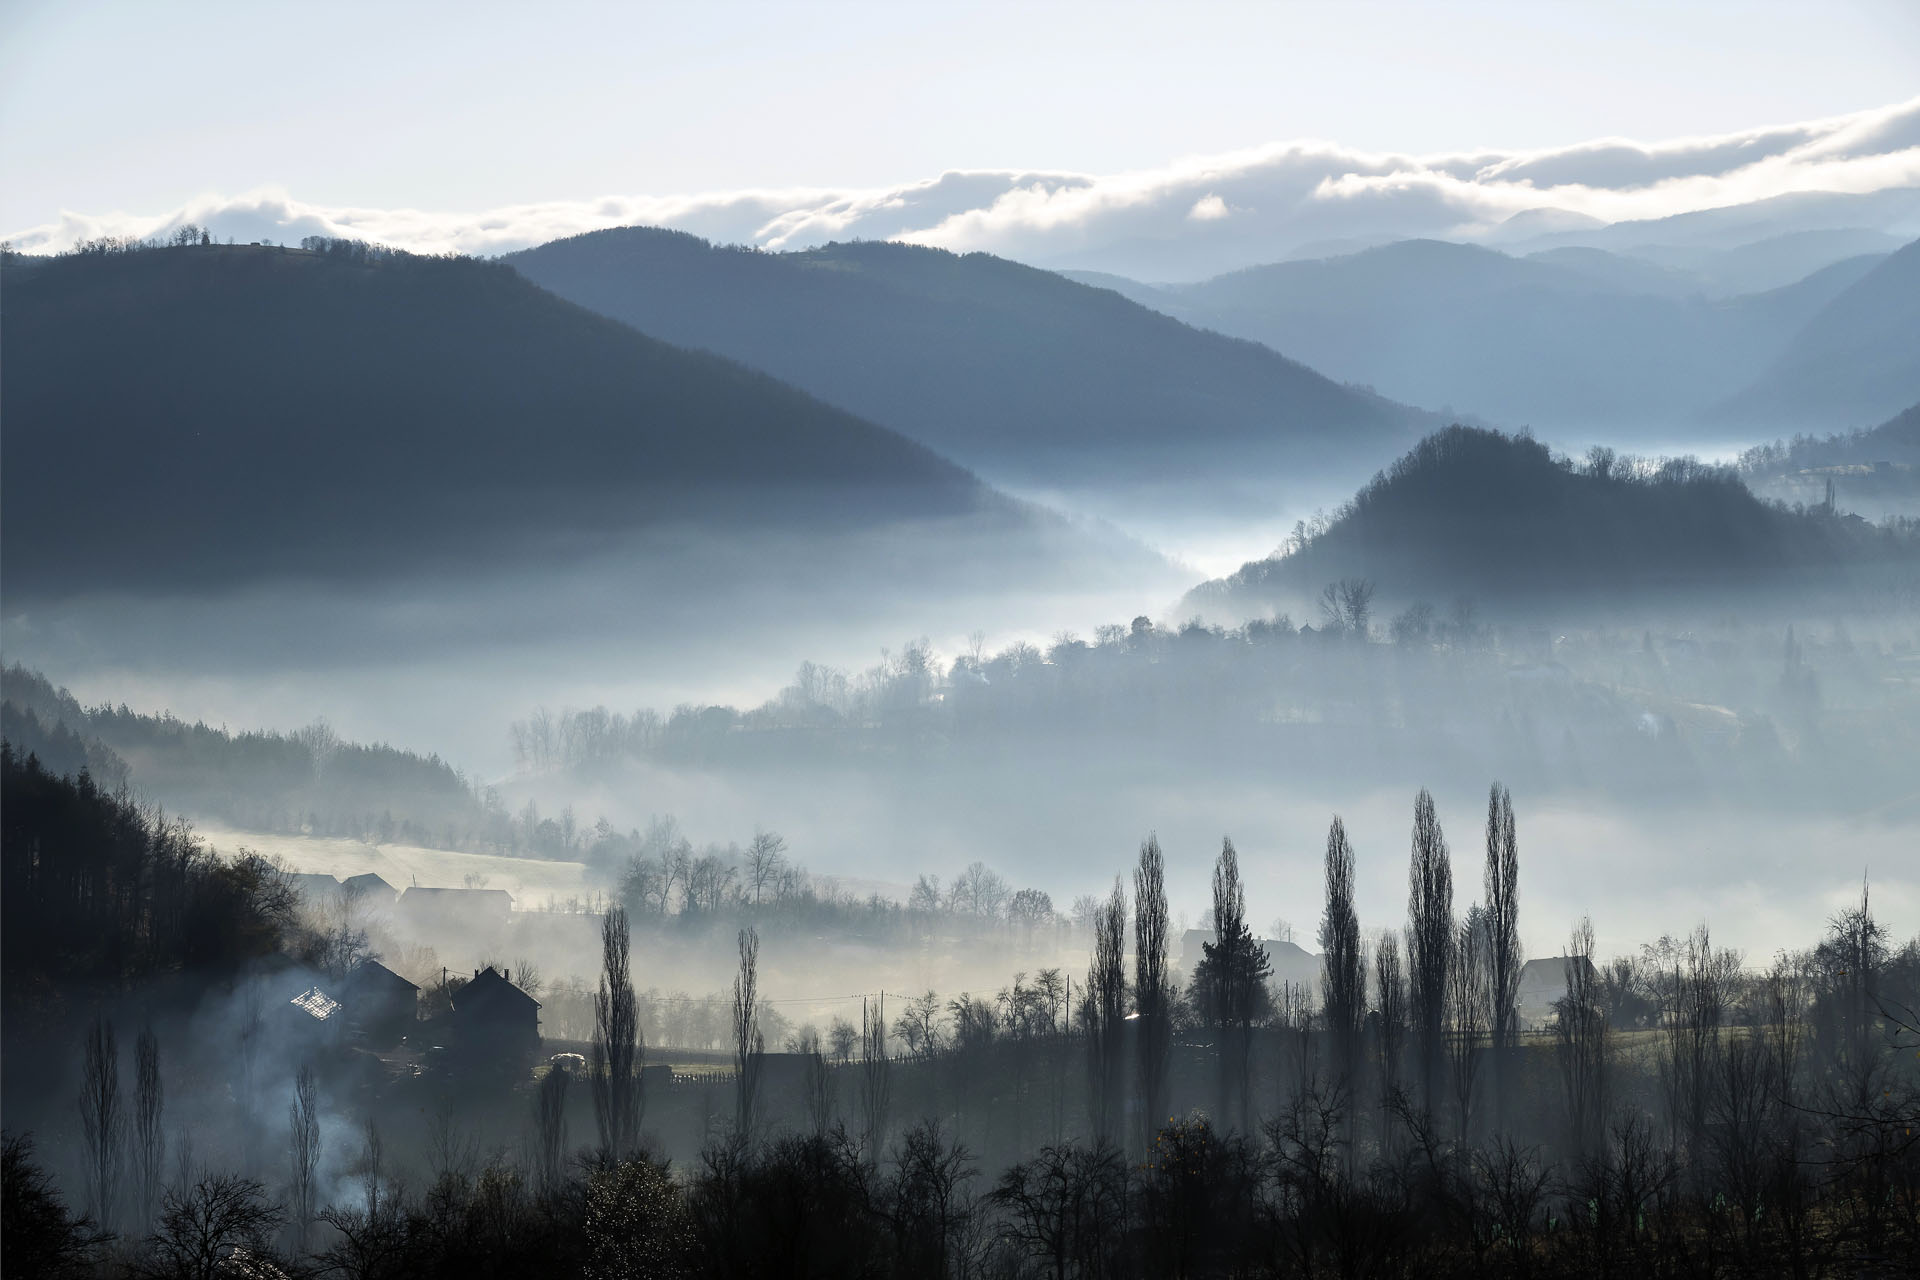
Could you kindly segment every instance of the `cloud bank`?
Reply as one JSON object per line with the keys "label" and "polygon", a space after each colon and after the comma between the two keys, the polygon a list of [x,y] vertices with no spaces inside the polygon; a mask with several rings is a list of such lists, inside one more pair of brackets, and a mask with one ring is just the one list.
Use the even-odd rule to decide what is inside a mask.
{"label": "cloud bank", "polygon": [[[1109,174],[1025,171],[961,171],[889,188],[755,190],[527,204],[474,213],[324,206],[267,187],[237,196],[206,195],[178,209],[156,215],[63,213],[55,222],[16,231],[9,238],[16,248],[37,252],[66,250],[92,237],[161,235],[188,221],[211,227],[220,238],[293,242],[306,235],[352,236],[424,252],[500,253],[591,230],[640,223],[678,228],[718,241],[793,250],[837,239],[895,239],[964,251],[982,250],[1042,265],[1095,268],[1165,279],[1189,278],[1316,250],[1415,236],[1492,240],[1774,202],[1910,193],[1920,188],[1920,97],[1900,104],[1821,120],[1656,143],[1604,138],[1550,150],[1413,155],[1368,153],[1321,141],[1294,141],[1235,153],[1183,159],[1155,169]],[[1871,206],[1881,223],[1920,217],[1920,204],[1906,199]],[[1911,223],[1881,229],[1913,233]]]}

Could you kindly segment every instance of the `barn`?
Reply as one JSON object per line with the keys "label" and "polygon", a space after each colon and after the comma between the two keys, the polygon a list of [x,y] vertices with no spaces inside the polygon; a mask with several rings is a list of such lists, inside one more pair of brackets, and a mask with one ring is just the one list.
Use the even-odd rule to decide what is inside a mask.
{"label": "barn", "polygon": [[1568,994],[1570,966],[1577,964],[1584,966],[1590,981],[1596,976],[1591,961],[1584,957],[1557,956],[1531,960],[1522,967],[1516,993],[1516,1003],[1522,1026],[1533,1030],[1550,1025],[1556,1014],[1555,1005]]}

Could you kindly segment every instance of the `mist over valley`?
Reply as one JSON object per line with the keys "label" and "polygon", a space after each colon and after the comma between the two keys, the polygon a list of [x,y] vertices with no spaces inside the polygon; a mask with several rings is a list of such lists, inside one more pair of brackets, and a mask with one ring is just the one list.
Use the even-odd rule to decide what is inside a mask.
{"label": "mist over valley", "polygon": [[423,26],[407,8],[304,19],[219,9],[177,26],[31,4],[0,22],[0,153],[12,161],[0,269],[0,1270],[49,1277],[1076,1277],[1843,1277],[1920,1272],[1920,100],[1902,100],[1916,28],[1890,7],[1806,15],[1457,7],[901,10],[882,23],[724,7]]}

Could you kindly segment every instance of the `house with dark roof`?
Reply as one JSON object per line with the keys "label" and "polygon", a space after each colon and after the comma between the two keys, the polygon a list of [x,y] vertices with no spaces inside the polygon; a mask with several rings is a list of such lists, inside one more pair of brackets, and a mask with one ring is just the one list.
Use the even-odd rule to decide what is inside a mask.
{"label": "house with dark roof", "polygon": [[419,987],[376,961],[369,959],[361,962],[348,976],[342,994],[350,1028],[372,1047],[391,1048],[410,1035],[417,1022]]}
{"label": "house with dark roof", "polygon": [[331,874],[290,872],[285,876],[290,886],[301,895],[309,907],[318,908],[330,905],[341,889],[341,882]]}
{"label": "house with dark roof", "polygon": [[532,1061],[540,1049],[539,1003],[510,981],[510,970],[503,972],[490,967],[476,972],[473,979],[451,994],[454,1037],[462,1056],[471,1063],[516,1068]]}
{"label": "house with dark roof", "polygon": [[346,877],[341,883],[345,892],[359,895],[367,905],[385,906],[390,905],[399,897],[399,891],[377,874],[369,872]]}

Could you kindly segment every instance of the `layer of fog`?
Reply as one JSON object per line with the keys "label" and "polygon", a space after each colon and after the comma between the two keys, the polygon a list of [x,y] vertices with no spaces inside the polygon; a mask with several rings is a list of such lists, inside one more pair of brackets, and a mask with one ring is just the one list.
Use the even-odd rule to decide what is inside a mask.
{"label": "layer of fog", "polygon": [[[1352,786],[1308,791],[1279,776],[1266,781],[1155,777],[1085,779],[1066,761],[1057,773],[1019,783],[1005,774],[942,768],[910,785],[862,774],[793,776],[639,769],[601,786],[542,785],[522,791],[630,826],[673,813],[695,840],[744,841],[757,829],[777,830],[787,838],[795,858],[815,868],[891,884],[900,898],[919,873],[950,877],[978,858],[1021,887],[1042,887],[1062,910],[1079,894],[1101,894],[1129,866],[1142,839],[1155,832],[1166,852],[1174,916],[1208,928],[1209,876],[1224,835],[1234,839],[1248,887],[1250,918],[1266,930],[1276,919],[1290,921],[1311,950],[1323,900],[1322,861],[1328,820],[1340,813],[1358,852],[1360,917],[1367,928],[1404,925],[1412,800],[1421,778],[1356,780]],[[1832,912],[1857,896],[1863,874],[1897,932],[1920,918],[1920,804],[1887,814],[1854,816],[1757,814],[1729,801],[1679,809],[1642,807],[1631,798],[1521,794],[1515,798],[1521,829],[1524,937],[1532,955],[1561,954],[1567,932],[1582,915],[1591,916],[1603,951],[1622,952],[1702,922],[1757,959],[1816,935]],[[1454,854],[1457,908],[1479,900],[1485,790],[1455,785],[1433,788]]]}
{"label": "layer of fog", "polygon": [[855,669],[879,660],[883,649],[921,635],[954,652],[978,632],[990,646],[1164,609],[1199,577],[1104,529],[1066,523],[1032,532],[928,521],[856,534],[735,537],[713,529],[652,531],[620,546],[549,570],[522,569],[352,585],[292,580],[200,595],[99,594],[49,602],[6,599],[3,630],[7,660],[33,667],[89,705],[107,702],[235,727],[295,727],[323,717],[345,738],[437,752],[482,779],[509,766],[503,725],[535,703],[673,706],[685,700],[758,702],[786,683],[800,654]]}

